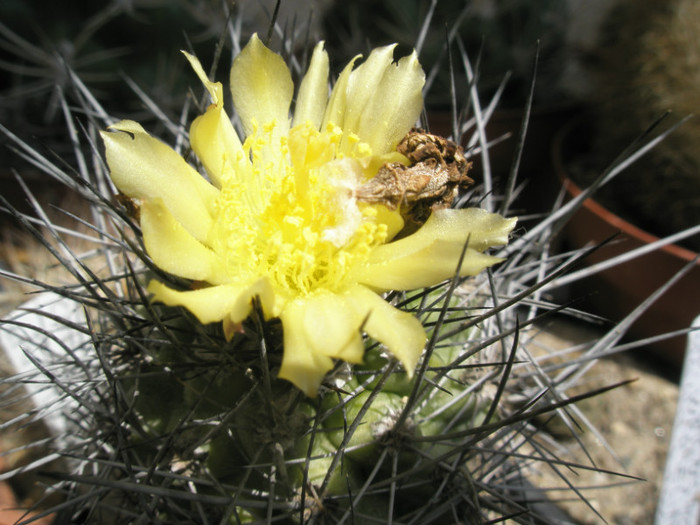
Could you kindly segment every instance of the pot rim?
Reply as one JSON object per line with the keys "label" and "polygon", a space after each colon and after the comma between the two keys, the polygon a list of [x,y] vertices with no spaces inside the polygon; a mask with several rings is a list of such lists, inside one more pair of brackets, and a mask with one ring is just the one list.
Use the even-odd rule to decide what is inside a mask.
{"label": "pot rim", "polygon": [[[648,244],[661,240],[661,238],[629,222],[602,205],[592,197],[588,197],[582,205],[591,212],[600,217],[606,222],[629,236],[643,243]],[[564,140],[576,126],[581,125],[581,119],[576,119],[566,124],[555,137],[553,145],[553,164],[558,179],[569,196],[575,199],[584,191],[568,176],[562,153]],[[688,249],[675,244],[667,244],[658,248],[658,249],[683,260],[689,263],[699,255]]]}

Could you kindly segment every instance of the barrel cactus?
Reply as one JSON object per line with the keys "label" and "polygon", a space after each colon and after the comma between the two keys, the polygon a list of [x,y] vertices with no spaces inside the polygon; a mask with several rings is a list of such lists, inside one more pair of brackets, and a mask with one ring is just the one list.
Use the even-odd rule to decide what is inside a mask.
{"label": "barrel cactus", "polygon": [[[539,518],[525,474],[537,462],[557,471],[567,463],[549,457],[534,420],[548,414],[572,426],[568,409],[577,399],[560,392],[524,345],[520,332],[554,307],[540,298],[538,290],[566,268],[541,251],[552,224],[549,219],[509,244],[517,220],[476,206],[480,188],[470,188],[470,154],[452,140],[413,127],[420,118],[425,75],[415,53],[394,62],[393,46],[373,50],[363,62],[353,59],[329,88],[329,58],[318,43],[296,89],[286,62],[254,35],[233,61],[230,82],[235,114],[227,114],[223,83],[211,81],[196,56],[183,54],[203,85],[207,100],[188,130],[171,122],[172,148],[133,120],[114,120],[82,91],[89,153],[74,134],[77,171],[67,170],[9,134],[28,158],[87,199],[92,220],[83,219],[92,248],[77,254],[61,229],[41,214],[48,236],[36,227],[37,221],[4,203],[6,208],[45,245],[76,280],[66,287],[25,279],[79,309],[77,320],[42,308],[30,311],[82,336],[75,345],[43,328],[32,329],[58,345],[58,353],[35,341],[27,352],[35,369],[5,381],[6,385],[47,381],[60,392],[50,405],[26,413],[27,423],[59,411],[67,417],[63,426],[35,444],[46,452],[3,477],[41,470],[53,459],[61,462],[42,475],[52,499],[38,501],[32,519],[50,514],[75,523],[473,523],[509,518],[528,523]],[[20,317],[6,320],[6,330],[32,327]],[[528,306],[519,322],[516,307]]]}
{"label": "barrel cactus", "polygon": [[[328,95],[328,57],[319,43],[298,91],[291,126],[288,117],[294,88],[285,62],[254,35],[234,61],[231,72],[233,102],[246,136],[240,141],[223,105],[222,84],[209,81],[198,59],[187,55],[213,102],[192,124],[189,137],[192,149],[205,168],[208,181],[175,152],[130,120],[113,124],[103,135],[110,176],[120,191],[138,207],[139,224],[146,252],[158,275],[146,285],[155,302],[140,317],[149,320],[119,344],[127,371],[120,374],[121,387],[141,426],[144,444],[137,449],[155,459],[166,451],[168,466],[185,458],[202,457],[192,472],[199,479],[213,478],[233,495],[228,513],[235,520],[288,518],[293,521],[354,519],[381,520],[426,512],[425,503],[436,494],[435,520],[449,510],[433,483],[446,476],[456,478],[442,489],[446,496],[463,484],[462,476],[440,465],[457,459],[465,433],[494,417],[460,371],[461,350],[434,342],[426,354],[426,314],[409,291],[476,274],[502,260],[483,251],[506,243],[516,221],[478,208],[449,208],[459,187],[471,182],[462,148],[438,136],[411,129],[422,109],[423,72],[414,54],[393,64],[393,45],[372,51],[361,66],[348,65]],[[433,303],[450,304],[433,291]],[[134,344],[134,339],[160,343]]]}

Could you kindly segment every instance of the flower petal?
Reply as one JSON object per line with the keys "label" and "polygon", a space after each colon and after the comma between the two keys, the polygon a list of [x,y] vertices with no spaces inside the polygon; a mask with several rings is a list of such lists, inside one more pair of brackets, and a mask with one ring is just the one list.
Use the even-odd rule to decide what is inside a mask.
{"label": "flower petal", "polygon": [[252,299],[259,296],[264,313],[268,315],[273,312],[274,294],[272,287],[266,278],[262,278],[254,282],[245,285],[227,284],[209,287],[195,290],[183,291],[174,290],[157,281],[151,281],[147,290],[154,295],[154,300],[162,302],[170,306],[183,306],[193,313],[204,324],[220,321],[227,317],[234,323],[239,323],[246,319],[252,310]]}
{"label": "flower petal", "polygon": [[217,188],[221,188],[221,180],[224,170],[228,168],[239,177],[250,171],[249,163],[244,154],[240,140],[234,129],[230,119],[223,107],[223,88],[220,82],[211,82],[206,75],[198,59],[183,51],[198,76],[210,94],[213,104],[208,107],[205,113],[194,120],[190,129],[190,142],[193,149],[203,164],[213,183]]}
{"label": "flower petal", "polygon": [[106,157],[110,170],[112,179],[118,189],[130,197],[146,200],[160,198],[180,224],[198,240],[203,241],[209,232],[212,222],[211,210],[218,191],[172,149],[158,140],[148,135],[137,122],[124,120],[109,127],[112,132],[101,132],[106,150]]}
{"label": "flower petal", "polygon": [[387,242],[391,241],[405,226],[405,222],[400,213],[399,209],[391,210],[383,205],[379,204],[373,206],[377,214],[375,221],[380,224],[385,224],[387,227]]}
{"label": "flower petal", "polygon": [[293,125],[303,124],[309,120],[316,129],[320,129],[328,100],[329,57],[323,48],[323,42],[316,44],[309,67],[301,83],[295,106]]}
{"label": "flower petal", "polygon": [[341,74],[332,92],[329,104],[324,120],[324,125],[330,122],[341,127],[345,135],[340,151],[346,155],[355,142],[348,139],[352,133],[370,146],[373,155],[383,155],[395,150],[397,144],[415,123],[422,109],[422,88],[426,78],[415,53],[401,59],[396,65],[392,65],[394,45],[373,49],[368,59],[355,70],[351,71],[355,59],[349,63]]}
{"label": "flower petal", "polygon": [[[348,81],[346,110],[343,122],[337,122],[346,133],[358,133],[360,121],[369,104],[377,94],[378,87],[386,71],[391,65],[396,44],[373,49],[367,59],[351,73]],[[366,139],[360,134],[361,141]]]}
{"label": "flower petal", "polygon": [[294,87],[290,72],[282,57],[268,49],[254,33],[242,52],[234,60],[230,75],[230,84],[235,108],[247,136],[251,135],[255,129],[254,122],[260,127],[276,122],[281,134],[285,134],[289,127],[289,109],[293,95]]}
{"label": "flower petal", "polygon": [[506,244],[517,219],[508,219],[481,209],[471,208],[462,210],[446,209],[434,211],[424,225],[412,235],[375,248],[370,258],[369,264],[359,270],[356,277],[359,282],[380,290],[407,290],[433,285],[451,277],[455,274],[460,256],[468,237],[469,243],[460,271],[460,276],[473,275],[502,259],[480,253],[489,247]]}
{"label": "flower petal", "polygon": [[147,252],[157,266],[167,272],[188,279],[204,281],[213,284],[220,284],[229,280],[226,274],[224,261],[210,249],[197,240],[185,230],[164,205],[161,198],[143,202],[141,209],[141,217],[140,221]]}
{"label": "flower petal", "polygon": [[333,366],[332,358],[314,351],[305,326],[306,306],[305,301],[300,299],[287,304],[280,316],[283,327],[283,341],[284,349],[282,363],[278,376],[291,382],[310,397],[315,397],[319,387],[325,375]]}
{"label": "flower petal", "polygon": [[345,295],[352,304],[357,314],[361,315],[364,320],[363,330],[374,339],[384,344],[388,349],[403,365],[409,377],[412,377],[415,368],[427,340],[424,328],[417,318],[392,306],[376,293],[361,285],[354,285]]}
{"label": "flower petal", "polygon": [[329,124],[342,127],[345,116],[347,100],[347,88],[351,73],[355,62],[361,55],[356,55],[345,67],[334,84],[324,116],[322,124],[322,130],[326,128]]}
{"label": "flower petal", "polygon": [[246,180],[246,174],[250,173],[250,163],[244,154],[240,141],[226,112],[220,107],[211,105],[204,114],[196,118],[192,123],[190,129],[190,139],[191,147],[203,164],[212,182],[217,188],[221,188],[221,181],[224,173],[227,169],[240,180]]}
{"label": "flower petal", "polygon": [[327,292],[323,292],[307,298],[304,302],[304,316],[303,325],[306,331],[306,336],[311,345],[313,351],[333,358],[342,359],[349,362],[358,363],[362,362],[364,351],[360,330],[364,318],[355,311],[347,301],[344,295]]}
{"label": "flower petal", "polygon": [[410,314],[396,309],[375,293],[363,286],[355,285],[344,292],[337,294],[326,292],[288,302],[280,316],[283,324],[284,336],[284,355],[279,377],[291,381],[308,395],[314,397],[326,373],[334,366],[331,357],[357,363],[362,361],[364,350],[360,330],[366,331],[371,337],[384,344],[403,365],[411,378],[426,341],[425,331],[419,320]]}
{"label": "flower petal", "polygon": [[189,61],[191,66],[210,94],[213,104],[219,107],[223,107],[223,85],[219,82],[214,82],[210,81],[201,64],[197,57],[184,51],[181,51]]}
{"label": "flower petal", "polygon": [[399,142],[414,125],[419,116],[423,106],[422,90],[425,80],[425,75],[414,51],[411,55],[404,57],[395,65],[388,65],[379,83],[373,86],[373,95],[366,106],[362,108],[361,119],[357,128],[357,133],[361,139],[369,144],[374,155],[381,155],[394,150]]}

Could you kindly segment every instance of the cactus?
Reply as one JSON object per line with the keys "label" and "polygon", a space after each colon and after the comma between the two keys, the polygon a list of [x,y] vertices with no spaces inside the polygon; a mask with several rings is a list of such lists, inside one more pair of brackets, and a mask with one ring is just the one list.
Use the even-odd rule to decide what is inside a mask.
{"label": "cactus", "polygon": [[[81,252],[70,238],[79,234],[56,224],[35,201],[35,216],[21,212],[2,196],[3,207],[54,256],[74,282],[59,285],[4,271],[3,276],[51,293],[61,307],[57,313],[44,303],[5,320],[4,331],[29,334],[23,344],[31,370],[3,379],[7,404],[26,396],[21,387],[43,382],[57,394],[50,402],[2,425],[6,430],[63,415],[46,437],[18,447],[39,450],[2,479],[38,472],[47,488],[26,521],[53,513],[61,521],[93,523],[479,523],[511,519],[522,523],[545,522],[552,517],[536,504],[547,491],[534,498],[526,478],[529,468],[549,468],[563,476],[574,467],[549,450],[537,418],[557,418],[574,434],[577,401],[608,389],[571,396],[568,391],[599,353],[614,346],[625,330],[616,328],[579,361],[569,363],[555,377],[528,351],[526,332],[540,320],[565,309],[549,303],[542,291],[582,256],[552,257],[547,250],[557,220],[575,208],[576,201],[564,206],[491,256],[480,253],[503,242],[492,239],[479,248],[479,230],[458,242],[433,234],[451,248],[442,254],[450,261],[450,273],[418,287],[374,285],[385,292],[352,333],[373,332],[361,339],[361,358],[346,359],[343,345],[328,371],[326,361],[302,373],[286,367],[295,317],[257,289],[245,303],[243,314],[202,322],[202,310],[176,295],[226,285],[218,278],[194,277],[180,260],[175,267],[155,249],[144,216],[165,217],[160,207],[148,210],[140,179],[126,183],[109,141],[150,141],[134,122],[117,122],[78,84],[74,95],[81,101],[85,135],[74,134],[75,170],[49,159],[3,127],[21,154],[85,199],[89,207],[78,220],[88,231],[80,236],[89,246]],[[394,241],[411,243],[435,216],[472,217],[466,206],[480,201],[507,214],[511,197],[484,195],[487,181],[451,201],[457,186],[438,196],[422,188],[418,205],[399,219],[409,227]],[[377,308],[388,308],[394,319],[420,329],[420,355],[414,360],[402,348],[410,332],[399,332],[399,343],[369,324]],[[221,116],[219,87],[208,79],[197,59],[189,58],[213,101],[203,114]],[[177,134],[173,141],[185,157],[198,138],[174,121],[165,126]],[[415,166],[390,151],[385,160],[404,160],[391,168],[404,175]],[[98,147],[98,133],[111,125],[118,135],[106,133],[106,163]],[[489,213],[499,225],[498,240],[514,223]],[[45,319],[53,328],[43,329],[23,318],[28,314]],[[78,113],[61,100],[71,131]],[[195,207],[197,195],[185,194],[181,199]],[[464,168],[474,151],[465,151]],[[205,165],[217,157],[199,158]],[[125,173],[140,166],[133,161]]]}

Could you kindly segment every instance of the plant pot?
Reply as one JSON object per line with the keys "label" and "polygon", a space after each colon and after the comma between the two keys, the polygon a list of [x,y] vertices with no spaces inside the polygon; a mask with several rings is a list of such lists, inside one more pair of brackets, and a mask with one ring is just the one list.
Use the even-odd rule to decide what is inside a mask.
{"label": "plant pot", "polygon": [[[696,257],[696,253],[677,245],[666,245],[653,251],[595,274],[576,283],[571,291],[578,296],[584,296],[591,311],[614,321],[619,321]],[[601,242],[618,233],[617,238],[589,256],[586,262],[590,265],[602,262],[659,240],[656,236],[637,227],[589,198],[568,222],[564,230],[565,240],[574,248]],[[655,301],[630,328],[628,335],[636,339],[651,337],[677,330],[687,329],[700,312],[700,262]],[[576,126],[566,126],[556,137],[552,150],[553,165],[560,182],[564,187],[569,199],[578,196],[582,191],[570,177],[565,158]],[[685,352],[687,335],[680,335],[662,341],[652,342],[645,346],[669,363],[680,369]]]}

